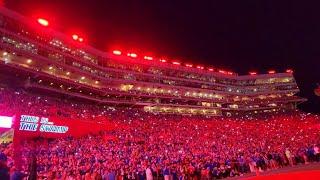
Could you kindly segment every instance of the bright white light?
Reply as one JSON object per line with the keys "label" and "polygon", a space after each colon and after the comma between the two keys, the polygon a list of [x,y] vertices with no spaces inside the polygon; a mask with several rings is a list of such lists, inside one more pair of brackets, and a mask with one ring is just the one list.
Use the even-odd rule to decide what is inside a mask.
{"label": "bright white light", "polygon": [[0,116],[0,127],[5,128],[11,128],[12,126],[12,117],[2,116]]}

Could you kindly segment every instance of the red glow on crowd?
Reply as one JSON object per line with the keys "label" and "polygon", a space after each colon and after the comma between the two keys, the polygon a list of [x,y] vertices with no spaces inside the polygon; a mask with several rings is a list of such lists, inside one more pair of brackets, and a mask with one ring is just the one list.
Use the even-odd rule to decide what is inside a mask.
{"label": "red glow on crowd", "polygon": [[116,55],[121,55],[123,53],[119,50],[113,50],[113,54]]}
{"label": "red glow on crowd", "polygon": [[41,18],[38,18],[37,20],[40,25],[45,26],[49,26],[49,22],[45,19]]}

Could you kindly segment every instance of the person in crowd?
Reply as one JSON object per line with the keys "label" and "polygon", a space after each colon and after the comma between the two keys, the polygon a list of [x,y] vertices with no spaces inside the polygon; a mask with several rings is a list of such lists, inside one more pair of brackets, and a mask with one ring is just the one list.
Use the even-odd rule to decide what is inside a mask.
{"label": "person in crowd", "polygon": [[87,104],[75,103],[71,101],[55,99],[44,96],[29,94],[23,91],[4,90],[0,90],[0,114],[10,116],[19,113],[49,117],[67,117],[71,120],[77,118],[93,121],[108,121],[116,125],[114,129],[105,132],[78,137],[72,137],[52,139],[27,139],[22,142],[19,150],[22,154],[20,159],[21,169],[15,167],[16,162],[12,161],[13,153],[12,144],[4,144],[0,146],[0,177],[20,179],[21,175],[41,179],[101,179],[105,180],[132,179],[140,180],[161,179],[171,180],[176,179],[209,179],[241,176],[246,173],[257,172],[319,161],[319,145],[320,141],[319,128],[320,120],[318,116],[297,111],[278,114],[263,114],[252,117],[247,116],[227,117],[217,117],[152,114],[133,108],[118,109]]}

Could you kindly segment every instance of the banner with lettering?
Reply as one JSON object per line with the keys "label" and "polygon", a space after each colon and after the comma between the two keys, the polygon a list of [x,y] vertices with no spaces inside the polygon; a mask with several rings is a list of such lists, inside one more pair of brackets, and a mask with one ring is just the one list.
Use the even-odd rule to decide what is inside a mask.
{"label": "banner with lettering", "polygon": [[13,126],[15,130],[15,137],[24,138],[36,137],[53,138],[57,138],[69,136],[74,136],[76,137],[85,135],[91,133],[97,133],[104,130],[109,130],[112,128],[112,124],[107,122],[87,121],[78,120],[65,118],[43,117],[39,116],[29,115],[21,114],[23,115],[17,115],[14,120]]}

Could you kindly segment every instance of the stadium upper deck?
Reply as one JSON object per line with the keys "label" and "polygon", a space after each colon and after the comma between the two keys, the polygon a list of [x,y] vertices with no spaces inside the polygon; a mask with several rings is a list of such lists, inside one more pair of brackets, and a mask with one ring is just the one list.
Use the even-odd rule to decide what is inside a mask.
{"label": "stadium upper deck", "polygon": [[[0,64],[3,79],[18,79],[27,88],[39,89],[106,104],[122,104],[143,106],[146,111],[189,114],[219,115],[224,114],[236,114],[249,111],[253,113],[277,111],[281,109],[294,109],[297,103],[305,100],[294,95],[299,91],[291,70],[281,73],[269,72],[269,74],[240,76],[233,72],[200,66],[195,66],[165,59],[158,59],[148,56],[141,56],[131,52],[123,52],[116,50],[111,53],[103,52],[85,44],[81,38],[75,35],[69,37],[50,28],[44,19],[41,26],[37,20],[31,20],[10,10],[0,7]],[[16,74],[20,78],[16,78],[12,74]]]}

